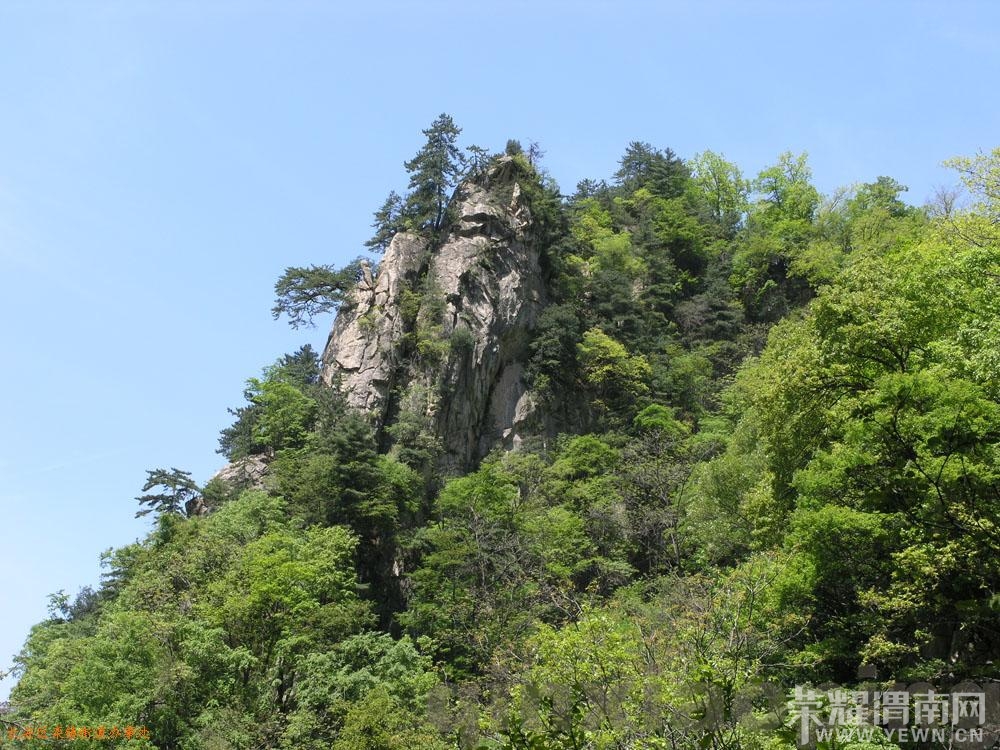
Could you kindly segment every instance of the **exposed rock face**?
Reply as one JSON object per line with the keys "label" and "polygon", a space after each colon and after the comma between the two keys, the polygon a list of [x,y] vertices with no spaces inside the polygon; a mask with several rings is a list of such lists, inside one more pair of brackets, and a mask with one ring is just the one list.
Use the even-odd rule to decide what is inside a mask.
{"label": "exposed rock face", "polygon": [[237,488],[264,489],[264,479],[268,471],[268,462],[263,456],[251,455],[228,464],[218,471],[211,479],[220,481]]}
{"label": "exposed rock face", "polygon": [[381,424],[385,417],[389,393],[401,363],[402,346],[405,329],[402,306],[404,290],[413,285],[426,254],[427,241],[409,233],[400,233],[394,237],[379,266],[377,278],[373,278],[370,268],[366,266],[363,275],[349,300],[341,309],[335,321],[324,352],[322,379],[329,385],[338,384],[351,406],[371,413],[376,423]]}
{"label": "exposed rock face", "polygon": [[498,442],[514,447],[533,410],[524,379],[523,364],[530,333],[546,301],[538,248],[532,242],[532,216],[509,159],[500,159],[486,176],[460,184],[451,203],[452,222],[449,230],[435,247],[413,234],[401,233],[394,238],[374,278],[367,272],[337,317],[323,356],[323,381],[340,386],[352,406],[367,411],[378,428],[389,426],[401,410],[417,413],[429,431],[441,441],[443,468],[466,469]]}

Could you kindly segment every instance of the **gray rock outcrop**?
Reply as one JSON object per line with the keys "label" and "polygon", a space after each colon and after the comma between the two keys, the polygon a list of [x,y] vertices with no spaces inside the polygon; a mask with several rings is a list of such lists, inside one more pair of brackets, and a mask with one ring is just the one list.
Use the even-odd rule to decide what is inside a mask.
{"label": "gray rock outcrop", "polygon": [[395,236],[374,276],[366,272],[337,316],[323,355],[323,381],[342,390],[349,404],[368,413],[374,425],[382,431],[405,413],[417,417],[440,443],[442,469],[466,469],[498,443],[513,447],[532,418],[533,406],[525,381],[523,365],[531,332],[546,301],[538,248],[533,241],[531,211],[510,158],[500,158],[488,173],[459,185],[451,202],[449,228],[435,245],[413,234],[402,233]]}
{"label": "gray rock outcrop", "polygon": [[223,482],[231,487],[241,489],[264,489],[264,480],[268,472],[268,462],[264,456],[256,455],[251,455],[229,463],[213,475],[210,481],[218,481]]}
{"label": "gray rock outcrop", "polygon": [[401,364],[402,346],[405,330],[403,294],[412,286],[423,263],[428,245],[425,239],[409,233],[400,233],[394,237],[381,262],[376,277],[367,267],[350,298],[341,309],[335,321],[322,357],[324,365],[321,378],[328,385],[337,385],[343,392],[349,405],[370,413],[378,425],[384,421],[389,393]]}

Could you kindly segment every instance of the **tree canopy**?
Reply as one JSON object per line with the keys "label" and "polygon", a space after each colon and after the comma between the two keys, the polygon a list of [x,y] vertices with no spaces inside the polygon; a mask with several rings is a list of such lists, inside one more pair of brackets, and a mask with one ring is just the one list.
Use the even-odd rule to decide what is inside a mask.
{"label": "tree canopy", "polygon": [[276,321],[282,315],[287,316],[291,327],[312,326],[316,316],[335,312],[346,299],[361,274],[362,260],[360,258],[339,269],[332,266],[287,267],[275,285],[275,303],[272,309],[272,315]]}
{"label": "tree canopy", "polygon": [[463,173],[466,159],[456,142],[461,131],[448,114],[440,114],[423,133],[427,141],[417,154],[404,165],[410,176],[409,183],[410,192],[407,198],[404,211],[411,224],[420,229],[439,230],[444,224],[450,193]]}
{"label": "tree canopy", "polygon": [[[145,539],[105,554],[103,582],[73,599],[61,591],[18,655],[11,713],[0,715],[6,737],[38,748],[51,741],[21,735],[29,727],[143,726],[149,739],[107,742],[167,748],[310,748],[794,750],[798,723],[787,707],[796,686],[834,685],[849,691],[890,690],[894,682],[941,685],[995,678],[1000,561],[1000,149],[952,161],[970,197],[945,211],[908,205],[905,186],[888,175],[823,196],[813,183],[807,155],[786,153],[752,179],[711,150],[685,161],[669,149],[632,141],[611,178],[582,181],[573,197],[563,197],[512,138],[506,156],[531,204],[545,303],[533,325],[512,348],[542,419],[516,450],[495,450],[465,472],[445,468],[425,413],[393,399],[386,428],[350,407],[341,392],[320,382],[320,360],[310,345],[279,358],[248,384],[219,445],[229,460],[263,465],[263,478],[201,487],[179,468],[150,470],[137,502],[157,519]],[[449,195],[464,174],[483,181],[489,152],[475,147],[465,173],[454,121],[442,114],[424,134],[428,142],[407,166],[412,193],[391,197],[377,214],[373,249],[384,249],[397,231],[421,232],[432,244],[446,225]],[[427,404],[447,410],[449,363],[470,351],[468,340],[445,338],[426,312],[445,308],[430,279],[416,278],[406,290],[403,358],[440,373]],[[361,261],[339,270],[329,266],[285,269],[274,311],[299,326],[347,301]],[[881,738],[869,745],[830,743],[820,748],[895,748]]]}

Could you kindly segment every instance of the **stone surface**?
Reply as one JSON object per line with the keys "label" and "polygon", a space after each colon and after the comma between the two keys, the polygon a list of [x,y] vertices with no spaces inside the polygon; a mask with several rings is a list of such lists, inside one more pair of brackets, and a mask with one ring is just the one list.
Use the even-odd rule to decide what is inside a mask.
{"label": "stone surface", "polygon": [[400,346],[404,332],[404,323],[401,309],[402,295],[408,280],[415,278],[420,268],[427,246],[426,240],[410,233],[400,233],[394,237],[379,266],[377,274],[373,279],[370,267],[338,314],[323,354],[323,381],[329,385],[338,384],[351,406],[372,413],[377,423],[384,419],[388,395],[399,367]]}
{"label": "stone surface", "polygon": [[[442,468],[466,469],[497,444],[516,446],[519,431],[530,421],[533,406],[525,385],[523,364],[530,333],[546,301],[538,250],[531,240],[531,213],[518,183],[510,178],[511,160],[502,158],[485,178],[460,184],[451,203],[452,224],[434,248],[420,237],[405,233],[395,236],[373,279],[364,275],[350,299],[339,312],[323,355],[323,381],[341,388],[351,406],[368,412],[377,428],[386,427],[401,407],[418,413],[443,446]],[[431,365],[405,345],[408,323],[402,309],[407,289],[425,293],[418,325],[434,325],[445,353]],[[449,346],[447,342],[465,339],[462,345]]]}
{"label": "stone surface", "polygon": [[268,472],[268,463],[263,456],[253,455],[238,460],[228,464],[218,471],[211,479],[222,481],[235,487],[258,489],[264,489],[264,479]]}

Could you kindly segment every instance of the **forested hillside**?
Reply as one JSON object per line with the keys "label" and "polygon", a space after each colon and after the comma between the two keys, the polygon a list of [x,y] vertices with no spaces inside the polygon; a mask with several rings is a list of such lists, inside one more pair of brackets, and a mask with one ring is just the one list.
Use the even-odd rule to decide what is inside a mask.
{"label": "forested hillside", "polygon": [[[991,680],[1000,647],[1000,152],[953,161],[965,193],[943,191],[932,205],[914,208],[891,176],[823,195],[813,186],[807,156],[785,153],[754,177],[711,150],[687,158],[645,143],[629,143],[614,175],[560,191],[537,146],[510,141],[502,153],[459,146],[460,129],[444,114],[427,129],[427,145],[405,166],[410,192],[391,195],[375,215],[372,257],[341,267],[289,268],[277,282],[274,313],[298,327],[339,316],[323,357],[308,343],[251,380],[219,445],[230,466],[202,488],[180,469],[151,470],[138,509],[156,518],[148,539],[107,554],[100,588],[53,599],[50,618],[34,627],[21,654],[1,744],[48,747],[53,727],[107,727],[102,747],[221,748],[791,749],[799,726],[783,709],[795,685]],[[145,726],[149,736],[110,736],[111,727]]]}

